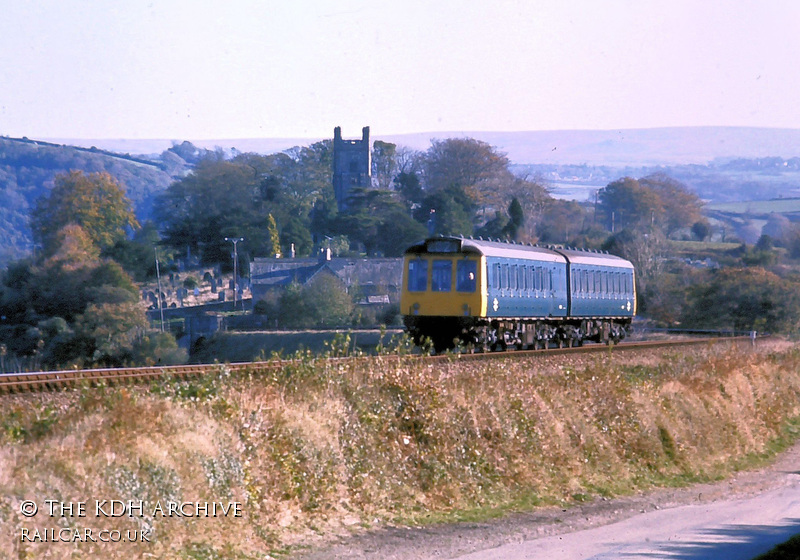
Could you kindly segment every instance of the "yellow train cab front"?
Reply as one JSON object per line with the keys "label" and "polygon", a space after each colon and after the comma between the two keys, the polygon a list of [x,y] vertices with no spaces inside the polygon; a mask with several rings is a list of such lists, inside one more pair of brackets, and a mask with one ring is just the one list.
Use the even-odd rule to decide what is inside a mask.
{"label": "yellow train cab front", "polygon": [[407,254],[404,261],[404,279],[401,297],[401,311],[402,315],[419,316],[462,317],[486,315],[486,295],[485,260],[483,256],[458,254],[453,255],[439,254]]}

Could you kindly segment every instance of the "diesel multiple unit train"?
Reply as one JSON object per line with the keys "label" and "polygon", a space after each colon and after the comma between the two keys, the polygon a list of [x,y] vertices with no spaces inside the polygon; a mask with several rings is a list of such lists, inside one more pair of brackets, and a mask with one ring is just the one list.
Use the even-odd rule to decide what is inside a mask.
{"label": "diesel multiple unit train", "polygon": [[416,344],[422,344],[427,337],[438,351],[460,344],[479,350],[498,350],[581,345],[584,341],[617,342],[625,337],[636,312],[636,297],[633,265],[625,259],[604,253],[571,249],[560,249],[459,237],[434,237],[412,246],[404,254],[402,290],[400,304],[405,326]]}

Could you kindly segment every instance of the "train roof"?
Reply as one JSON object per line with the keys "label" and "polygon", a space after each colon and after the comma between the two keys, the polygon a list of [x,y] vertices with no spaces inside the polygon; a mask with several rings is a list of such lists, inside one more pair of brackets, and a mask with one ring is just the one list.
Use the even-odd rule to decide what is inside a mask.
{"label": "train roof", "polygon": [[479,254],[484,256],[525,259],[566,264],[567,260],[564,256],[553,250],[537,246],[479,239],[456,237],[434,237],[416,244],[406,250],[406,254],[456,253]]}
{"label": "train roof", "polygon": [[600,266],[633,269],[633,264],[629,261],[620,257],[606,253],[575,249],[564,248],[566,249],[556,249],[557,252],[565,256],[570,263],[575,264],[581,264],[595,266]]}
{"label": "train roof", "polygon": [[603,266],[632,269],[634,265],[625,259],[607,253],[569,248],[551,248],[517,243],[458,237],[432,237],[418,243],[405,250],[406,254],[469,253],[493,257],[532,259],[546,262],[582,264],[596,266]]}

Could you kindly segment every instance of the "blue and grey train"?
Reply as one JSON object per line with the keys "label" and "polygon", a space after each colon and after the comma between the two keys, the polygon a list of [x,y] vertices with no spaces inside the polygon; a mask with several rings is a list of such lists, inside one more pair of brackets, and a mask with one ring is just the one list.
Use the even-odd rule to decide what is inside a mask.
{"label": "blue and grey train", "polygon": [[636,298],[634,268],[630,261],[606,253],[572,249],[550,248],[506,242],[456,237],[433,237],[414,245],[405,250],[403,280],[400,304],[405,326],[417,345],[428,337],[438,351],[461,344],[481,350],[504,350],[510,347],[535,349],[556,345],[560,347],[581,345],[584,341],[617,342],[627,335],[636,312]]}

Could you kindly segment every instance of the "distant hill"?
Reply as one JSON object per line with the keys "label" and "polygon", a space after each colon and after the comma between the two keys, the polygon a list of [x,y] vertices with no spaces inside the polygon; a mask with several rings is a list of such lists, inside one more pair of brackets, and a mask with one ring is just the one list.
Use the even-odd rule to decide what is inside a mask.
{"label": "distant hill", "polygon": [[[383,133],[373,128],[372,138],[394,143],[418,150],[427,150],[432,139],[443,139],[451,137],[471,137],[487,142],[507,154],[513,164],[580,164],[621,167],[693,164],[703,164],[719,158],[753,158],[776,157],[790,158],[800,156],[800,129],[788,129],[735,127],[676,127],[644,129],[499,132],[461,131],[402,134]],[[228,152],[232,147],[241,152],[274,153],[295,146],[306,146],[324,138],[244,139],[190,140],[196,146],[208,149],[222,148]],[[90,140],[71,139],[57,141],[66,144],[140,154],[155,154],[167,149],[175,142],[168,140]]]}

